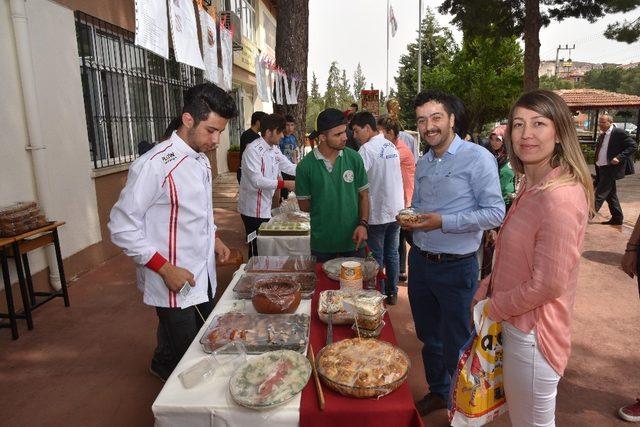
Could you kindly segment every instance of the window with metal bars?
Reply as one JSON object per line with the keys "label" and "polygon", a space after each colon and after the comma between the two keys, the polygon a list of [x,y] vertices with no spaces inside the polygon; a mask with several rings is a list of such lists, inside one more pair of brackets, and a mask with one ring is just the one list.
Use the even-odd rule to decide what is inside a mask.
{"label": "window with metal bars", "polygon": [[137,146],[141,141],[154,142],[161,138],[170,121],[179,114],[183,103],[183,92],[190,87],[203,82],[203,74],[201,70],[176,62],[171,49],[167,60],[135,45],[133,33],[89,15],[77,11],[75,15],[82,84],[91,158],[95,169],[131,162],[138,157]]}

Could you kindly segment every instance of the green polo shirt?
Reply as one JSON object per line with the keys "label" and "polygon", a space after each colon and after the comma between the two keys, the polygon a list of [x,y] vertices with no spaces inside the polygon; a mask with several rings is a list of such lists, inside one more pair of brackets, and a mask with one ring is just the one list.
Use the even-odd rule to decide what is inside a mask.
{"label": "green polo shirt", "polygon": [[318,252],[331,253],[355,251],[355,245],[352,239],[353,232],[359,222],[359,192],[365,190],[369,186],[363,160],[357,152],[349,148],[342,149],[330,171],[326,160],[316,148],[312,152],[307,154],[298,165],[296,171],[295,193],[299,200],[310,200],[311,242],[311,249]]}

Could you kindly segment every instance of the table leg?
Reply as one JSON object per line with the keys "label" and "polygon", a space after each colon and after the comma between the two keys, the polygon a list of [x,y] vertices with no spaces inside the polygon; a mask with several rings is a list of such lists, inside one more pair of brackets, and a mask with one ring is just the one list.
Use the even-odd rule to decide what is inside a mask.
{"label": "table leg", "polygon": [[64,300],[65,306],[68,307],[70,306],[69,298],[63,263],[60,247],[58,234],[57,229],[53,230],[54,245],[55,249],[59,275],[60,277]]}
{"label": "table leg", "polygon": [[19,336],[17,326],[17,322],[12,292],[11,283],[6,252],[2,249],[0,249],[0,261],[1,265],[8,310],[8,316],[13,340],[17,340]]}
{"label": "table leg", "polygon": [[29,330],[33,330],[33,322],[31,312],[31,306],[27,289],[26,282],[23,270],[22,263],[22,259],[18,242],[14,242],[12,245],[13,249],[13,254],[17,272],[20,288],[24,309],[24,313],[27,324]]}
{"label": "table leg", "polygon": [[25,274],[30,303],[32,307],[36,305],[36,296],[34,291],[32,277],[30,271],[30,267],[28,259],[28,254],[22,254],[22,261]]}

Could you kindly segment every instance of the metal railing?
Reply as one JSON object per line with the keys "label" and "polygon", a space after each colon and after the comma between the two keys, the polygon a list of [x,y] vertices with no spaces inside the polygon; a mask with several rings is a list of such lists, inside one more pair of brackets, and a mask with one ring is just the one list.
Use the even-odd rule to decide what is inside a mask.
{"label": "metal railing", "polygon": [[76,28],[84,102],[91,157],[95,169],[131,162],[138,157],[137,145],[143,141],[154,142],[160,139],[170,121],[180,112],[183,101],[183,92],[188,88],[203,81],[202,71],[175,61],[172,50],[169,61],[134,45],[134,33],[81,12],[75,12]]}

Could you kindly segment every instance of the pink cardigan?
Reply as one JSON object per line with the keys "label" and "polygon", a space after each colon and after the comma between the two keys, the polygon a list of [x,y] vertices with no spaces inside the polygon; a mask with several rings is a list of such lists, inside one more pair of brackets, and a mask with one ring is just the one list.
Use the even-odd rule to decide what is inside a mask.
{"label": "pink cardigan", "polygon": [[[523,332],[528,333],[535,328],[540,350],[548,362],[558,374],[562,375],[567,364],[571,349],[571,323],[581,252],[588,216],[588,208],[584,190],[579,184],[572,184],[541,190],[536,186],[521,193],[514,201],[499,233],[494,257],[495,261],[492,274],[483,280],[476,294],[476,301],[484,298],[490,279],[492,286],[489,314],[493,320],[508,322]],[[560,168],[555,168],[541,182],[558,176],[562,172]]]}

